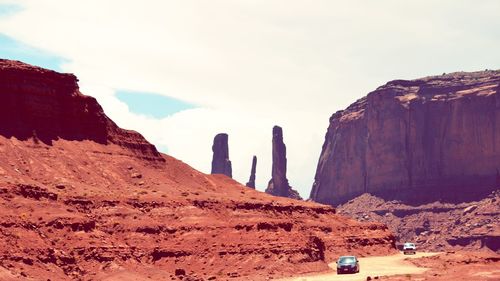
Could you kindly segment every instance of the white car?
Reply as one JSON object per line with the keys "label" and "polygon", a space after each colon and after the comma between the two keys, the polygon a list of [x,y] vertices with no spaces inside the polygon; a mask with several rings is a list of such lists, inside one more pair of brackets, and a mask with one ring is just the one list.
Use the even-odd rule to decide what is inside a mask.
{"label": "white car", "polygon": [[408,254],[416,254],[416,247],[414,243],[410,243],[406,242],[408,243],[404,243],[403,248],[403,252],[405,255]]}

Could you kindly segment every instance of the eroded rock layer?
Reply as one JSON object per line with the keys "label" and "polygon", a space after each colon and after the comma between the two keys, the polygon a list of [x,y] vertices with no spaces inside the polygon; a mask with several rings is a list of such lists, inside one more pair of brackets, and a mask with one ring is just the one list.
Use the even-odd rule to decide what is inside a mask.
{"label": "eroded rock layer", "polygon": [[433,252],[437,252],[461,250],[486,250],[500,253],[500,191],[496,191],[479,201],[465,202],[457,204],[437,202],[428,203],[423,205],[407,205],[395,200],[387,201],[369,194],[363,194],[337,207],[339,214],[345,215],[361,221],[375,221],[385,223],[396,235],[397,243],[401,245],[409,240],[418,244],[418,249]]}
{"label": "eroded rock layer", "polygon": [[[326,270],[328,261],[347,251],[361,255],[387,254],[394,251],[394,237],[383,224],[362,223],[337,215],[333,207],[272,196],[247,188],[222,175],[206,175],[169,156],[157,153],[139,134],[122,130],[109,120],[95,101],[78,93],[74,76],[60,74],[10,61],[2,61],[3,70],[0,74],[0,106],[13,114],[23,112],[26,116],[10,116],[3,111],[1,116],[20,127],[5,126],[0,133],[0,280],[267,280],[272,277]],[[3,107],[3,97],[15,108]],[[142,150],[147,157],[139,157]]]}
{"label": "eroded rock layer", "polygon": [[462,72],[424,78],[410,81],[402,80],[392,81],[370,93],[347,108],[332,115],[321,153],[313,186],[310,196],[314,201],[331,204],[338,204],[367,192],[387,198],[397,198],[411,202],[431,200],[442,200],[455,201],[479,199],[495,189],[497,170],[500,166],[500,96],[499,91],[500,71],[482,71],[469,73]]}
{"label": "eroded rock layer", "polygon": [[31,139],[49,144],[56,139],[75,140],[89,140],[103,144],[114,143],[126,148],[128,153],[132,153],[138,157],[163,161],[155,147],[149,143],[138,133],[120,128],[110,119],[105,115],[101,107],[94,98],[80,93],[76,77],[72,74],[64,74],[41,68],[36,67],[16,61],[0,59],[0,120],[0,134],[9,137],[13,136],[22,140]]}

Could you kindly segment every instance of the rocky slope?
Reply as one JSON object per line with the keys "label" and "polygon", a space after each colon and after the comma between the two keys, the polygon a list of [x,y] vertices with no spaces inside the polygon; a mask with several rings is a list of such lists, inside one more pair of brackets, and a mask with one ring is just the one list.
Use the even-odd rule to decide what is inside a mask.
{"label": "rocky slope", "polygon": [[500,70],[467,73],[461,72],[409,81],[403,80],[392,81],[370,93],[347,108],[332,115],[320,158],[310,198],[317,202],[336,205],[367,192],[388,199],[397,199],[412,203],[432,202],[438,199],[453,202],[482,198],[496,188],[497,170],[500,166]]}
{"label": "rocky slope", "polygon": [[480,201],[456,204],[437,202],[416,206],[411,206],[395,200],[387,201],[369,194],[364,194],[337,207],[338,213],[363,221],[373,221],[385,223],[395,233],[398,246],[408,241],[415,242],[420,250],[426,250],[436,252],[462,250],[483,250],[496,252],[500,254],[500,192],[496,191]]}
{"label": "rocky slope", "polygon": [[161,154],[138,133],[120,129],[107,117],[94,99],[79,93],[75,76],[67,74],[61,74],[13,61],[0,60],[0,158],[0,280],[263,280],[271,277],[325,270],[327,261],[347,252],[362,255],[384,254],[394,251],[394,237],[383,224],[375,223],[362,223],[337,215],[332,207],[314,203],[274,197],[243,186],[223,175],[206,175],[171,157]]}

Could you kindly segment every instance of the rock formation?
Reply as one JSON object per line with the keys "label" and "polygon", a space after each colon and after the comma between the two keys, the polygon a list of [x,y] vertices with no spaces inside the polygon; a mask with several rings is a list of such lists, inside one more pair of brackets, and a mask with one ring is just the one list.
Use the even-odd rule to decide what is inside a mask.
{"label": "rock formation", "polygon": [[498,168],[497,170],[496,183],[496,187],[500,189],[500,172]]}
{"label": "rock formation", "polygon": [[21,140],[31,139],[35,142],[41,141],[48,144],[57,139],[74,140],[90,140],[102,144],[116,144],[126,148],[138,157],[163,161],[155,147],[149,143],[137,132],[121,129],[110,119],[104,113],[101,107],[93,97],[86,96],[80,93],[76,77],[72,74],[64,74],[15,61],[0,59],[0,97],[2,101],[0,105],[0,134],[9,138],[13,136]]}
{"label": "rock formation", "polygon": [[228,138],[228,134],[222,133],[215,136],[212,148],[213,154],[211,174],[223,174],[227,176],[232,178],[232,171],[231,162],[229,159]]}
{"label": "rock formation", "polygon": [[328,270],[327,262],[344,253],[382,255],[394,253],[394,237],[387,227],[378,223],[362,223],[337,215],[333,207],[318,204],[276,197],[245,187],[223,175],[207,175],[170,156],[155,153],[154,147],[137,133],[122,130],[109,120],[94,99],[77,93],[75,76],[60,74],[14,61],[0,61],[0,215],[0,280],[123,280],[123,276],[132,276],[134,280],[229,280],[267,280],[315,271]]}
{"label": "rock formation", "polygon": [[283,137],[282,128],[278,126],[273,126],[272,153],[272,177],[265,192],[276,196],[287,197],[297,199],[301,199],[301,198],[297,191],[293,190],[289,185],[288,180],[286,176],[287,166],[286,151],[286,147],[283,141]]}
{"label": "rock formation", "polygon": [[257,161],[257,157],[255,156],[253,156],[251,172],[249,180],[246,184],[247,187],[250,187],[255,189],[256,170]]}
{"label": "rock formation", "polygon": [[408,205],[395,200],[387,200],[368,194],[359,196],[336,208],[339,214],[349,216],[359,221],[374,221],[384,223],[395,233],[398,244],[402,244],[408,241],[414,241],[419,245],[419,249],[431,252],[442,252],[450,250],[455,250],[459,247],[463,249],[472,250],[486,249],[493,252],[500,252],[500,233],[498,229],[500,222],[500,203],[500,189],[480,200],[455,204],[439,202],[434,202],[421,205]]}
{"label": "rock formation", "polygon": [[428,77],[411,81],[399,80],[392,81],[370,93],[347,108],[332,115],[321,153],[310,198],[319,203],[338,204],[366,192],[388,198],[393,197],[405,200],[447,200],[451,202],[459,200],[477,199],[489,193],[495,187],[496,169],[500,161],[500,70],[467,73],[463,72],[439,76]]}

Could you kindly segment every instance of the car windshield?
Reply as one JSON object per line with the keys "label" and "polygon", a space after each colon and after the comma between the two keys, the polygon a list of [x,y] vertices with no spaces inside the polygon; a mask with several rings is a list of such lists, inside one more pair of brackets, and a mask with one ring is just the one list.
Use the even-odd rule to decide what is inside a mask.
{"label": "car windshield", "polygon": [[339,263],[355,263],[355,257],[349,256],[347,257],[340,257],[339,259]]}
{"label": "car windshield", "polygon": [[412,243],[406,243],[405,242],[404,247],[413,247],[416,246]]}

